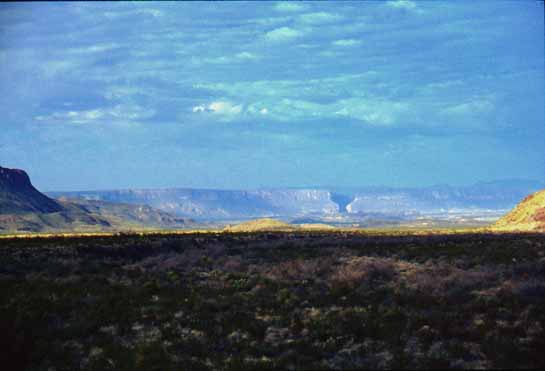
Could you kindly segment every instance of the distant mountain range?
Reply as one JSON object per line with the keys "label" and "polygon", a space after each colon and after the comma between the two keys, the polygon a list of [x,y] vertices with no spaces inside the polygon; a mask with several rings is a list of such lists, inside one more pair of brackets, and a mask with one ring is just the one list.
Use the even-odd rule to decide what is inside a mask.
{"label": "distant mountain range", "polygon": [[440,212],[445,210],[472,209],[504,210],[512,208],[527,195],[544,187],[543,183],[532,181],[518,180],[490,182],[458,187],[446,185],[418,188],[403,188],[371,187],[353,192],[353,200],[345,207],[349,213],[374,212],[380,212],[389,213],[396,210],[402,210],[408,212],[418,212],[423,214]]}
{"label": "distant mountain range", "polygon": [[277,218],[297,224],[308,224],[325,223],[340,226],[402,225],[409,221],[413,225],[430,226],[439,221],[445,225],[483,225],[497,219],[527,196],[545,187],[541,182],[518,180],[483,183],[463,187],[439,186],[416,188],[366,187],[356,188],[329,188],[237,190],[220,190],[179,188],[167,189],[133,189],[119,190],[41,193],[32,184],[27,174],[23,170],[0,168],[0,231],[109,230],[140,228],[179,228],[196,227],[196,222],[208,222],[224,224],[258,218]]}
{"label": "distant mountain range", "polygon": [[55,200],[38,191],[32,184],[29,177],[23,170],[0,167],[0,232],[22,232],[63,231],[98,231],[148,227],[165,228],[182,228],[191,225],[192,221],[150,207],[146,205],[125,204],[121,203],[117,204],[101,201],[73,200],[62,198]]}
{"label": "distant mountain range", "polygon": [[94,200],[140,204],[145,204],[164,211],[171,212],[177,215],[205,220],[226,220],[240,218],[267,217],[267,216],[314,215],[333,214],[338,212],[338,206],[331,198],[331,192],[323,190],[290,190],[286,189],[274,190],[259,190],[247,191],[184,189],[157,189],[135,190],[94,191],[82,192],[49,192],[48,195],[55,197],[68,197],[77,199]]}
{"label": "distant mountain range", "polygon": [[543,183],[533,181],[513,180],[484,183],[469,186],[455,187],[449,185],[418,188],[365,187],[354,189],[321,188],[309,189],[218,190],[177,188],[169,189],[137,189],[71,192],[48,192],[50,197],[69,197],[73,199],[94,200],[135,204],[144,204],[163,211],[200,220],[223,220],[271,217],[297,218],[308,217],[331,217],[337,215],[359,216],[370,215],[398,216],[403,215],[424,215],[444,212],[465,210],[470,211],[485,210],[508,211],[527,195],[544,187]]}

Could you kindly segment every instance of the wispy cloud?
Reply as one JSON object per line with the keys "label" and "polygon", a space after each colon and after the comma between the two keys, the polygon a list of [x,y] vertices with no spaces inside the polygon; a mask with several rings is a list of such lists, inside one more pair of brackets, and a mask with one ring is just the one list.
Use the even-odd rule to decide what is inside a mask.
{"label": "wispy cloud", "polygon": [[292,2],[278,2],[274,7],[275,10],[282,12],[298,12],[303,10],[306,9],[306,6],[300,3]]}
{"label": "wispy cloud", "polygon": [[347,47],[353,46],[361,44],[361,42],[360,40],[352,39],[340,39],[332,42],[332,44],[336,46]]}
{"label": "wispy cloud", "polygon": [[467,102],[450,106],[442,110],[442,113],[453,116],[464,117],[486,114],[490,113],[495,107],[494,103],[491,99],[481,98],[482,99],[477,99]]}
{"label": "wispy cloud", "polygon": [[236,54],[235,57],[241,60],[259,60],[260,58],[260,56],[250,52],[245,51]]}
{"label": "wispy cloud", "polygon": [[208,104],[199,104],[192,107],[192,112],[195,114],[207,114],[215,120],[224,121],[243,120],[250,120],[256,117],[263,117],[269,115],[269,109],[262,103],[256,102],[252,102],[248,104],[235,104],[227,100],[217,100],[219,101],[214,101]]}
{"label": "wispy cloud", "polygon": [[155,18],[163,16],[163,12],[159,10],[150,8],[144,8],[140,9],[127,10],[117,11],[108,11],[103,13],[104,16],[109,19],[114,19],[126,17],[130,17],[136,15],[141,15],[150,16]]}
{"label": "wispy cloud", "polygon": [[225,100],[218,100],[210,103],[206,105],[202,104],[197,105],[192,108],[192,113],[208,113],[226,117],[228,118],[232,116],[242,114],[243,106],[239,104],[237,105]]}
{"label": "wispy cloud", "polygon": [[[223,154],[214,150],[228,143],[234,151],[256,141],[245,140],[244,134],[278,144],[272,136],[288,135],[305,139],[303,149],[313,154],[326,147],[344,154],[349,162],[369,133],[367,144],[380,143],[380,135],[401,141],[413,132],[424,136],[467,137],[466,145],[448,148],[467,148],[477,140],[467,134],[478,132],[489,138],[525,137],[524,143],[534,141],[533,156],[542,162],[543,139],[543,16],[543,3],[526,2],[437,2],[416,0],[381,2],[257,2],[249,8],[244,2],[198,3],[102,3],[86,2],[58,7],[50,2],[0,7],[3,22],[0,37],[0,114],[0,135],[7,142],[18,141],[33,149],[43,136],[27,134],[46,130],[59,143],[62,135],[78,144],[96,134],[93,145],[128,147],[131,141],[160,143],[161,156],[147,156],[151,169],[169,153],[173,160],[191,157],[171,143],[183,141],[191,147],[203,146],[221,160]],[[22,151],[4,149],[1,158],[20,158]],[[126,136],[104,135],[127,127]],[[210,128],[214,128],[214,143],[210,142]],[[485,141],[472,145],[487,149]],[[210,162],[196,155],[201,164]],[[311,136],[316,146],[308,146]],[[212,125],[228,121],[230,125]]]}
{"label": "wispy cloud", "polygon": [[343,19],[344,17],[338,14],[331,13],[325,12],[315,12],[313,13],[308,13],[300,15],[299,18],[300,21],[306,24],[313,25],[327,24],[328,23],[337,22]]}
{"label": "wispy cloud", "polygon": [[278,42],[287,41],[301,37],[303,34],[302,32],[292,28],[288,27],[281,27],[270,31],[265,34],[265,38],[268,40]]}
{"label": "wispy cloud", "polygon": [[74,110],[54,112],[50,114],[35,116],[35,120],[48,123],[84,124],[101,123],[109,123],[113,124],[148,119],[154,116],[156,112],[152,109],[146,109],[136,105],[118,105],[110,108],[100,108],[89,110]]}
{"label": "wispy cloud", "polygon": [[393,1],[388,1],[386,4],[390,7],[400,9],[410,10],[414,10],[418,7],[417,6],[415,2],[410,0],[397,0]]}
{"label": "wispy cloud", "polygon": [[230,64],[248,62],[257,61],[261,59],[261,56],[255,53],[245,51],[234,54],[226,56],[206,57],[202,57],[192,56],[190,60],[192,64],[198,65],[213,64],[219,64],[217,65],[226,64]]}
{"label": "wispy cloud", "polygon": [[418,7],[416,2],[409,0],[393,0],[395,1],[390,1],[386,2],[386,5],[391,8],[420,14],[424,13],[422,9]]}
{"label": "wispy cloud", "polygon": [[401,120],[410,110],[410,105],[405,102],[399,102],[382,99],[369,99],[354,98],[350,99],[337,101],[336,105],[340,109],[334,112],[337,115],[349,117],[363,122],[370,125],[379,126],[387,126],[404,124]]}
{"label": "wispy cloud", "polygon": [[68,53],[82,54],[86,54],[101,53],[111,51],[119,48],[120,46],[119,44],[115,43],[104,43],[100,44],[96,44],[83,47],[73,48],[66,49]]}

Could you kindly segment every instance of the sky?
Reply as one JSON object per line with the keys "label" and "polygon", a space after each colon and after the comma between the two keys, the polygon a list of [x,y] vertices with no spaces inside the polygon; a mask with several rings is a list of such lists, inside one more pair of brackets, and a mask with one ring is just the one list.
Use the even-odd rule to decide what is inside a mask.
{"label": "sky", "polygon": [[256,2],[0,3],[0,166],[25,169],[39,190],[76,190],[181,187],[235,189],[330,186],[351,187],[374,185],[413,187],[440,184],[461,185],[512,178],[543,180],[545,171],[544,76],[544,4],[537,1],[395,1],[368,2]]}

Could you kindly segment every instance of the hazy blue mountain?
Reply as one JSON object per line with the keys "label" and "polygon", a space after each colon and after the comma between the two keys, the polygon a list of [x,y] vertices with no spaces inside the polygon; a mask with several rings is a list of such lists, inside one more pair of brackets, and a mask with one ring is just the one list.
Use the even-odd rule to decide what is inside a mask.
{"label": "hazy blue mountain", "polygon": [[53,192],[47,193],[53,197],[67,196],[75,198],[148,205],[155,208],[182,216],[205,220],[210,220],[282,216],[286,217],[329,216],[340,214],[356,215],[361,214],[390,214],[425,213],[445,211],[451,209],[483,209],[502,210],[511,208],[527,195],[544,187],[541,182],[520,180],[509,180],[458,187],[444,185],[416,188],[366,187],[348,189],[344,188],[286,189],[242,190],[181,189],[139,189],[69,192]]}
{"label": "hazy blue mountain", "polygon": [[510,209],[528,195],[544,187],[540,182],[521,180],[510,180],[497,182],[479,183],[468,186],[458,187],[443,185],[421,188],[402,188],[398,189],[382,187],[373,187],[358,190],[353,193],[353,201],[347,205],[347,211],[351,213],[384,212],[390,212],[394,210],[405,211],[415,211],[423,213],[452,209]]}
{"label": "hazy blue mountain", "polygon": [[240,191],[232,190],[173,189],[145,189],[143,190],[119,190],[75,192],[50,192],[51,197],[59,197],[63,196],[94,200],[140,204],[145,204],[161,210],[174,213],[181,216],[203,219],[223,219],[257,217],[285,215],[333,214],[338,213],[338,205],[332,201],[330,192],[325,190],[289,189]]}

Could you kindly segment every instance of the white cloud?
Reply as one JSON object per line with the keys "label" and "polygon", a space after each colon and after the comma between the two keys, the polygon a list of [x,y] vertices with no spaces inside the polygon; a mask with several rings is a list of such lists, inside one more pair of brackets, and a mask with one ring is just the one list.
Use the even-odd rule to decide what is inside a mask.
{"label": "white cloud", "polygon": [[302,32],[288,27],[281,27],[268,32],[265,34],[265,38],[272,41],[285,41],[294,39],[302,36],[303,34]]}
{"label": "white cloud", "polygon": [[275,16],[277,17],[256,18],[251,21],[255,23],[266,27],[272,27],[276,26],[280,24],[284,24],[292,20],[292,16]]}
{"label": "white cloud", "polygon": [[267,116],[270,120],[287,122],[295,120],[320,119],[326,119],[337,120],[341,118],[359,121],[366,125],[381,126],[400,126],[409,125],[419,121],[420,113],[417,103],[410,99],[394,100],[384,97],[382,89],[377,93],[377,71],[370,70],[364,73],[340,75],[333,77],[318,79],[288,80],[264,80],[260,81],[202,84],[197,87],[213,90],[222,95],[232,97],[237,101],[246,103],[243,115],[259,116],[262,109],[266,106]]}
{"label": "white cloud", "polygon": [[76,48],[72,48],[67,50],[68,52],[78,54],[87,54],[98,53],[108,51],[121,47],[117,44],[113,43],[105,43],[103,44],[98,44],[84,47]]}
{"label": "white cloud", "polygon": [[254,116],[263,116],[267,115],[270,119],[285,122],[295,120],[322,119],[326,118],[335,119],[342,117],[353,119],[372,126],[392,126],[402,124],[402,119],[406,118],[409,112],[409,105],[404,102],[389,101],[381,99],[371,99],[351,98],[327,104],[321,104],[306,100],[285,98],[276,100],[266,99],[248,104],[244,111],[241,106],[236,106],[222,101],[213,103],[207,106],[200,105],[193,108],[194,112],[222,113],[221,119],[228,121],[235,118],[234,107],[241,107],[235,109],[238,118],[242,119]]}
{"label": "white cloud", "polygon": [[306,7],[303,5],[299,3],[293,2],[280,2],[275,5],[274,9],[278,11],[285,12],[297,12],[305,9]]}
{"label": "white cloud", "polygon": [[340,39],[335,41],[331,43],[336,46],[347,47],[354,46],[360,44],[361,42],[360,40],[352,39]]}
{"label": "white cloud", "polygon": [[245,52],[241,52],[235,55],[236,58],[243,60],[257,60],[261,58],[257,55],[249,52],[243,51]]}
{"label": "white cloud", "polygon": [[396,0],[394,1],[387,1],[386,5],[391,8],[398,9],[406,11],[414,12],[420,14],[424,13],[424,11],[423,10],[418,8],[416,3],[414,1],[406,0]]}
{"label": "white cloud", "polygon": [[398,124],[400,119],[405,116],[409,109],[408,103],[397,102],[380,99],[366,99],[352,98],[336,102],[335,106],[339,108],[335,113],[336,115],[344,116],[363,121],[367,124],[381,126],[388,126]]}
{"label": "white cloud", "polygon": [[243,107],[242,105],[235,105],[228,101],[220,100],[221,101],[216,101],[206,105],[201,104],[193,107],[191,112],[197,113],[201,112],[205,112],[209,113],[229,116],[241,114]]}
{"label": "white cloud", "polygon": [[408,0],[397,0],[393,1],[388,1],[386,4],[391,7],[394,8],[400,9],[413,10],[417,7],[415,2]]}
{"label": "white cloud", "polygon": [[495,107],[491,101],[487,99],[483,99],[479,100],[476,100],[448,107],[442,110],[443,115],[444,114],[456,116],[472,116],[481,114],[485,114],[491,112]]}
{"label": "white cloud", "polygon": [[212,115],[221,121],[244,120],[252,117],[269,115],[270,111],[262,102],[254,102],[246,105],[242,104],[235,104],[226,100],[220,100],[205,104],[200,104],[192,107],[192,112],[198,114],[207,114]]}
{"label": "white cloud", "polygon": [[50,121],[57,122],[61,121],[73,124],[83,124],[92,122],[102,118],[105,114],[105,112],[99,109],[93,110],[75,111],[59,112],[55,112],[49,115],[42,115],[34,117],[38,121]]}
{"label": "white cloud", "polygon": [[223,65],[228,64],[244,62],[256,61],[262,58],[261,56],[247,51],[243,51],[234,55],[228,56],[206,57],[200,58],[193,55],[190,60],[192,64],[196,65],[211,64]]}
{"label": "white cloud", "polygon": [[117,105],[110,108],[101,108],[89,110],[74,110],[57,112],[47,115],[40,115],[35,117],[36,121],[75,124],[87,124],[100,122],[109,123],[123,123],[127,121],[146,119],[153,117],[155,114],[155,110],[150,109],[146,109],[136,105]]}
{"label": "white cloud", "polygon": [[146,109],[137,105],[130,105],[122,104],[118,105],[107,111],[107,114],[113,117],[121,119],[135,120],[146,119],[150,118],[154,116],[156,112],[152,109]]}
{"label": "white cloud", "polygon": [[163,13],[159,10],[153,9],[149,9],[141,9],[137,11],[137,12],[141,14],[145,14],[150,15],[154,17],[159,17],[163,16]]}
{"label": "white cloud", "polygon": [[192,112],[202,112],[206,111],[207,108],[203,105],[197,105],[199,106],[195,106],[192,108]]}
{"label": "white cloud", "polygon": [[329,23],[336,22],[344,18],[337,14],[330,13],[324,12],[315,12],[313,13],[302,14],[299,18],[301,22],[308,24],[315,25]]}
{"label": "white cloud", "polygon": [[329,50],[326,50],[318,53],[319,56],[328,57],[336,57],[342,54]]}
{"label": "white cloud", "polygon": [[234,105],[229,102],[225,101],[218,101],[210,104],[208,107],[212,112],[220,114],[238,114],[240,113],[242,109],[242,105]]}
{"label": "white cloud", "polygon": [[129,17],[140,14],[149,15],[156,18],[164,15],[160,10],[148,8],[144,8],[142,9],[138,9],[123,11],[112,11],[104,12],[103,14],[106,18],[113,19],[124,17]]}

